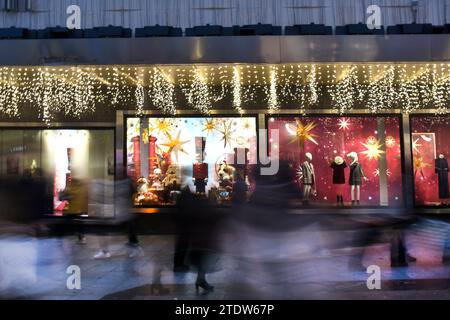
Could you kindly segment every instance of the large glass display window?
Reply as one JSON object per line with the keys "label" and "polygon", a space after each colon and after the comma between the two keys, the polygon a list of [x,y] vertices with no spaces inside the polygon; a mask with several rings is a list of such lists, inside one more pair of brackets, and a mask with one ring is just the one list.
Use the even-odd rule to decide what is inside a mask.
{"label": "large glass display window", "polygon": [[413,165],[415,186],[415,204],[419,206],[446,206],[450,205],[449,183],[448,179],[449,169],[447,160],[450,155],[450,146],[449,142],[450,130],[450,116],[433,116],[412,116],[411,120]]}
{"label": "large glass display window", "polygon": [[[0,153],[0,174],[4,185],[11,184],[16,186],[25,181],[31,186],[39,185],[44,188],[45,197],[49,199],[51,204],[42,214],[51,214],[59,216],[75,214],[102,217],[114,217],[114,200],[114,130],[74,130],[66,129],[58,130],[54,129],[40,130],[28,129],[24,130],[6,129],[0,131],[1,148]],[[24,195],[29,191],[23,190]]]}
{"label": "large glass display window", "polygon": [[[280,159],[288,162],[292,168],[293,173],[292,178],[298,183],[298,198],[304,205],[315,204],[346,206],[350,205],[379,206],[403,206],[401,140],[400,142],[400,118],[395,116],[352,116],[346,117],[324,116],[310,116],[304,117],[288,116],[268,117],[269,136],[271,140],[271,153],[278,152]],[[278,130],[279,141],[274,141],[274,130]]]}
{"label": "large glass display window", "polygon": [[[251,189],[251,182],[248,176],[249,166],[256,163],[257,149],[256,117],[215,117],[146,118],[126,117],[126,152],[128,176],[132,179],[135,185],[135,193],[132,200],[136,206],[159,206],[174,205],[182,189],[187,187],[193,192],[222,204],[230,203],[239,196],[247,197]],[[242,186],[245,194],[237,195],[237,185]]]}

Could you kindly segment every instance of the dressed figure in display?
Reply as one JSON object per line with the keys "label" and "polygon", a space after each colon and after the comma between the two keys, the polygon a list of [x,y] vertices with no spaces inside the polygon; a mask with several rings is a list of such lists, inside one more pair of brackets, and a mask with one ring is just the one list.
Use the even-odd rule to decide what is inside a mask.
{"label": "dressed figure in display", "polygon": [[337,156],[331,164],[330,167],[332,168],[333,172],[333,184],[336,190],[337,205],[339,206],[343,206],[344,204],[344,196],[343,198],[344,190],[344,186],[346,182],[345,175],[345,168],[347,168],[347,165],[345,161],[341,156]]}
{"label": "dressed figure in display", "polygon": [[349,183],[351,187],[351,195],[352,205],[360,205],[360,191],[363,180],[368,181],[368,179],[365,175],[361,165],[358,160],[358,156],[356,152],[352,152],[347,156],[351,161],[350,166],[350,170]]}
{"label": "dressed figure in display", "polygon": [[444,200],[444,199],[448,199],[450,197],[449,190],[449,184],[448,177],[449,169],[448,162],[444,155],[440,153],[439,158],[435,160],[435,172],[438,176],[438,177],[439,199]]}
{"label": "dressed figure in display", "polygon": [[310,202],[311,195],[316,195],[315,185],[316,181],[314,167],[312,163],[313,158],[311,153],[306,153],[305,155],[306,161],[301,164],[299,171],[299,179],[303,186],[303,205],[309,205],[309,200]]}

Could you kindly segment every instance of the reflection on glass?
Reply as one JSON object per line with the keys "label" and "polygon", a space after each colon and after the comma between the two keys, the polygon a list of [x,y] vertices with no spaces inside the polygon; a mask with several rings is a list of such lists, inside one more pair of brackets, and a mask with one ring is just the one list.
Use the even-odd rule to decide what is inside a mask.
{"label": "reflection on glass", "polygon": [[113,131],[109,130],[2,130],[0,135],[2,143],[1,154],[1,176],[11,179],[19,179],[23,177],[30,177],[34,179],[42,178],[46,180],[48,197],[53,199],[53,208],[48,212],[57,215],[73,214],[84,215],[113,215],[112,203],[113,193],[112,183],[114,179],[113,160],[114,152]]}

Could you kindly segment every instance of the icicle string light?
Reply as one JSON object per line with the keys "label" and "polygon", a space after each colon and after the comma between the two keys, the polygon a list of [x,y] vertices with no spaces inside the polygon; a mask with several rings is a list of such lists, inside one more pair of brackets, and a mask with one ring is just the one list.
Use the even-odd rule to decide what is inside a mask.
{"label": "icicle string light", "polygon": [[447,113],[450,100],[450,65],[446,63],[416,64],[314,64],[248,65],[144,66],[140,67],[118,66],[28,67],[0,67],[0,113],[3,117],[16,118],[32,112],[48,125],[59,117],[81,118],[93,113],[100,106],[108,106],[115,109],[128,109],[133,105],[139,114],[143,113],[144,107],[157,109],[166,114],[177,114],[177,106],[192,108],[203,114],[209,114],[211,109],[220,102],[222,107],[226,102],[238,113],[243,113],[246,107],[265,108],[260,104],[265,101],[268,112],[275,113],[282,108],[296,109],[304,114],[311,108],[329,108],[330,102],[333,109],[342,114],[350,112],[356,108],[365,109],[373,113],[396,109],[409,113],[422,109],[434,109],[439,114]]}
{"label": "icicle string light", "polygon": [[278,79],[278,75],[277,68],[275,67],[271,67],[270,70],[270,85],[269,90],[268,105],[269,113],[272,114],[279,110],[278,96],[277,91]]}
{"label": "icicle string light", "polygon": [[241,94],[241,83],[238,66],[234,66],[233,69],[233,106],[237,112],[241,114],[243,113],[243,109],[241,107],[242,103]]}
{"label": "icicle string light", "polygon": [[155,66],[152,71],[150,71],[151,82],[148,94],[154,106],[165,113],[173,116],[176,112],[175,103],[175,94],[174,96],[175,88],[174,84],[157,68]]}

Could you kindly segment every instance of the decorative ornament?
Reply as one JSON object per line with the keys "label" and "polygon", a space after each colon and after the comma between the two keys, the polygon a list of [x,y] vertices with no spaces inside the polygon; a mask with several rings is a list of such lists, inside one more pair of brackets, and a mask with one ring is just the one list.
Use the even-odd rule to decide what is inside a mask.
{"label": "decorative ornament", "polygon": [[156,119],[150,119],[149,123],[149,127],[150,131],[153,134],[156,130],[156,133],[161,134],[161,133],[167,136],[168,136],[169,133],[172,126],[171,120],[170,119],[162,118],[158,118]]}
{"label": "decorative ornament", "polygon": [[386,147],[391,148],[392,148],[396,145],[396,141],[394,137],[390,136],[386,137],[386,139],[385,144],[386,142]]}
{"label": "decorative ornament", "polygon": [[231,143],[232,135],[232,134],[236,131],[232,130],[232,121],[223,121],[223,129],[218,131],[222,134],[221,142],[222,141],[224,141],[224,147],[225,149],[227,145]]}
{"label": "decorative ornament", "polygon": [[241,146],[245,146],[247,144],[248,140],[242,136],[240,136],[236,138],[236,141],[237,145]]}
{"label": "decorative ornament", "polygon": [[206,132],[207,134],[207,135],[211,133],[215,130],[216,130],[216,120],[214,119],[205,119],[205,121],[203,125],[203,132]]}
{"label": "decorative ornament", "polygon": [[338,120],[339,129],[344,131],[349,129],[350,123],[350,119],[346,118],[342,118]]}
{"label": "decorative ornament", "polygon": [[414,162],[414,175],[416,176],[419,171],[424,179],[424,176],[423,169],[427,168],[432,167],[432,165],[425,162],[422,156],[415,156],[414,159],[413,164]]}
{"label": "decorative ornament", "polygon": [[365,148],[366,146],[366,150],[360,153],[367,155],[365,156],[370,160],[376,160],[380,159],[381,155],[385,153],[385,151],[381,150],[383,143],[382,145],[378,139],[374,142],[369,143],[369,138],[367,143],[360,142]]}
{"label": "decorative ornament", "polygon": [[300,148],[303,149],[306,141],[310,141],[317,145],[318,145],[318,142],[314,139],[318,136],[310,132],[318,125],[314,122],[312,122],[305,124],[303,124],[301,120],[296,120],[296,125],[290,124],[286,124],[286,129],[291,136],[293,136],[293,137],[290,143],[294,143],[294,142],[298,141],[299,145]]}
{"label": "decorative ornament", "polygon": [[163,146],[168,147],[167,153],[169,154],[174,153],[177,162],[178,164],[178,153],[181,152],[188,154],[183,148],[182,146],[190,141],[191,140],[181,141],[180,139],[181,131],[179,131],[176,138],[172,138],[171,134],[167,132],[167,136],[169,141],[166,143],[160,144]]}
{"label": "decorative ornament", "polygon": [[415,152],[419,154],[420,154],[420,152],[419,147],[423,145],[418,143],[420,139],[419,137],[418,139],[417,139],[412,142],[412,146],[413,152]]}
{"label": "decorative ornament", "polygon": [[248,131],[252,129],[253,127],[251,121],[248,119],[247,119],[243,122],[243,126],[242,124],[244,130]]}
{"label": "decorative ornament", "polygon": [[378,140],[377,139],[377,138],[373,136],[369,136],[366,140],[366,143],[370,145],[376,144]]}

